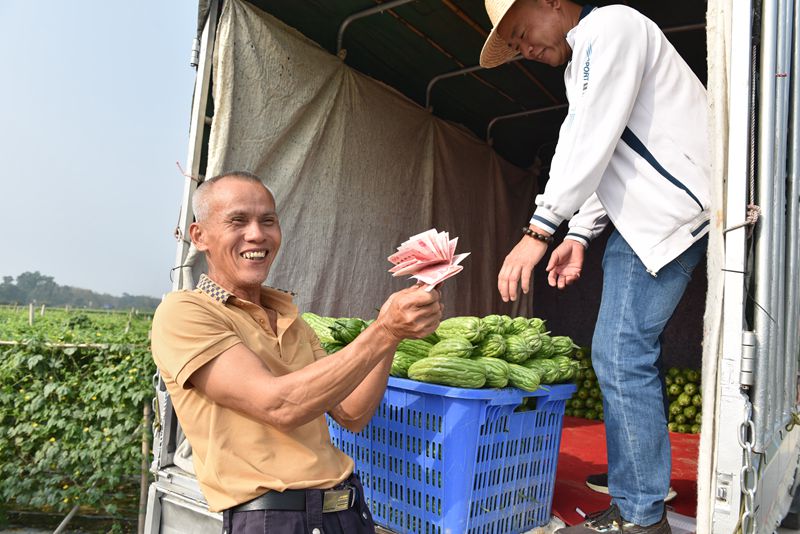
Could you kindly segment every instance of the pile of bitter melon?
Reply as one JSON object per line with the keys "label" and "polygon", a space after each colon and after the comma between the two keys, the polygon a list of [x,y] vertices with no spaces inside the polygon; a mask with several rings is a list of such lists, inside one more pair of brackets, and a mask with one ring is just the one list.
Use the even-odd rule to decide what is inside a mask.
{"label": "pile of bitter melon", "polygon": [[[504,315],[490,315],[483,317],[465,316],[449,318],[441,322],[435,333],[425,339],[400,341],[394,356],[391,374],[398,377],[439,384],[468,388],[501,388],[509,385],[528,391],[535,391],[542,385],[569,381],[575,378],[580,364],[572,357],[577,347],[568,336],[550,336],[542,319],[518,317],[514,318]],[[347,345],[367,326],[367,322],[356,318],[335,318],[323,317],[307,312],[302,316],[315,331],[326,351],[332,353]]]}

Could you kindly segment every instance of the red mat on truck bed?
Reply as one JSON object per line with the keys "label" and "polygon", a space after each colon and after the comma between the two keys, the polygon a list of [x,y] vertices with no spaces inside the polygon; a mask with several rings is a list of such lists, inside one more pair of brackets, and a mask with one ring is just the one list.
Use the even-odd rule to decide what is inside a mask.
{"label": "red mat on truck bed", "polygon": [[[585,484],[586,475],[607,471],[607,455],[605,437],[605,428],[603,422],[565,416],[553,500],[553,514],[559,517],[569,525],[581,522],[582,518],[576,511],[576,507],[587,513],[600,510],[608,506],[610,498],[606,495],[590,490]],[[670,433],[672,452],[672,466],[671,485],[677,492],[676,498],[668,504],[678,513],[693,517],[696,513],[697,485],[696,481],[699,435]]]}

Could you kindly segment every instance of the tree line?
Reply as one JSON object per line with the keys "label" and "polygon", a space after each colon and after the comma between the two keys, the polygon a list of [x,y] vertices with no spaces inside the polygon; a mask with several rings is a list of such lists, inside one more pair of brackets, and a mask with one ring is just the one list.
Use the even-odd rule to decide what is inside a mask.
{"label": "tree line", "polygon": [[104,293],[99,293],[86,289],[60,285],[55,282],[53,277],[42,275],[39,271],[21,273],[15,280],[13,276],[3,276],[0,285],[0,304],[45,304],[49,306],[67,306],[79,308],[126,309],[135,308],[141,310],[151,310],[156,308],[160,300],[152,297],[131,295],[125,292],[120,296],[114,296]]}

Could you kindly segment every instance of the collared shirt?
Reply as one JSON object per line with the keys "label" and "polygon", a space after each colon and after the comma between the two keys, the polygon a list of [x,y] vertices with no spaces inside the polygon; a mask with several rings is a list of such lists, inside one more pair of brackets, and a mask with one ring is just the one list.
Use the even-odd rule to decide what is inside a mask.
{"label": "collared shirt", "polygon": [[195,291],[179,291],[168,294],[157,310],[153,320],[152,353],[169,393],[182,428],[192,446],[196,475],[211,511],[219,511],[247,501],[270,490],[329,488],[346,479],[353,471],[353,460],[332,445],[324,415],[285,433],[208,399],[193,387],[190,378],[195,371],[233,346],[242,343],[259,357],[272,375],[281,376],[303,368],[326,355],[312,329],[301,319],[289,293],[264,287],[261,292],[261,304],[277,313],[277,332],[273,332],[263,307],[237,297],[203,274]]}

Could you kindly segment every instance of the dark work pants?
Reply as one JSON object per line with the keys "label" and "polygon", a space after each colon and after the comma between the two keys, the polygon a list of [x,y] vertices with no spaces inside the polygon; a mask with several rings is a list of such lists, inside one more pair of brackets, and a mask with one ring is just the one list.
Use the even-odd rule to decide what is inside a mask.
{"label": "dark work pants", "polygon": [[227,510],[223,512],[223,534],[375,534],[375,527],[372,516],[364,499],[363,488],[357,477],[353,475],[345,482],[357,488],[356,504],[348,509],[340,512],[322,513],[322,490],[306,490],[306,511],[282,511],[276,510],[233,512]]}

